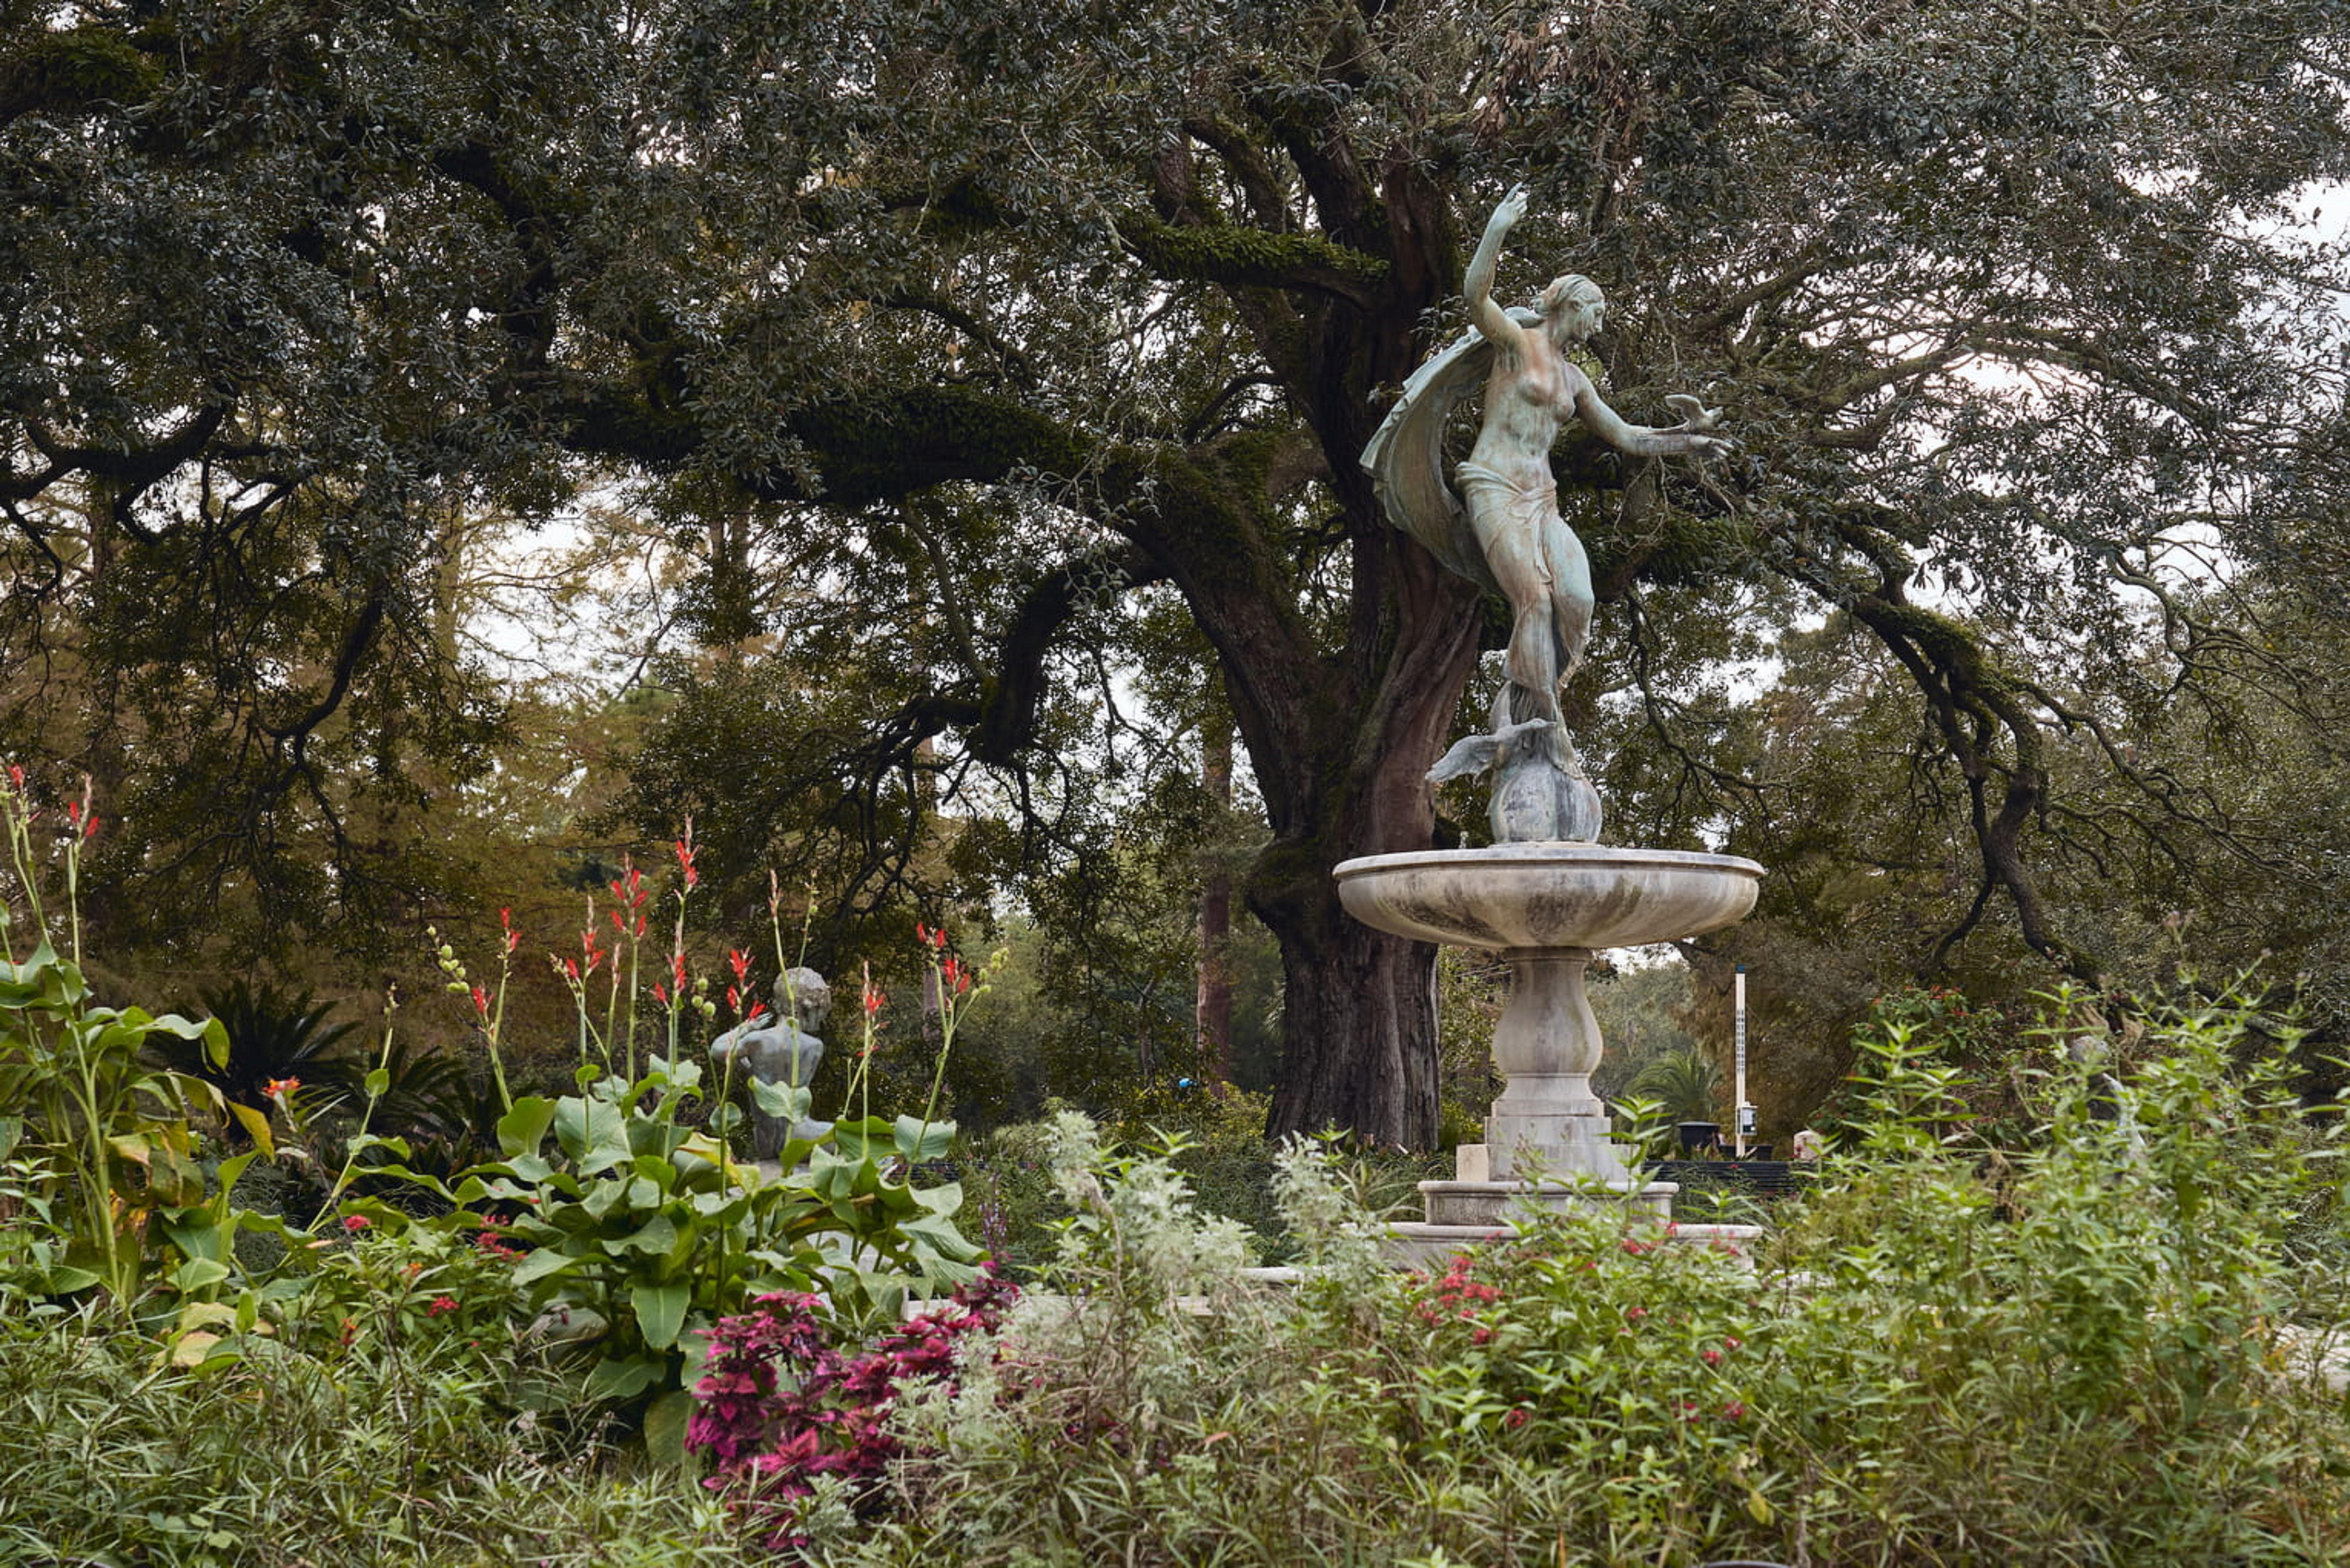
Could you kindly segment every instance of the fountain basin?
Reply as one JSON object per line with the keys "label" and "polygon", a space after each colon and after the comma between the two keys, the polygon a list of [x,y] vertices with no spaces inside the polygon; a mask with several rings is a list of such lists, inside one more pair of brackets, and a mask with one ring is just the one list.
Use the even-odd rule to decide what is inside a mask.
{"label": "fountain basin", "polygon": [[1357,919],[1381,930],[1434,943],[1511,950],[1613,948],[1673,940],[1733,925],[1752,909],[1763,867],[1739,857],[1567,843],[1529,843],[1475,849],[1413,852],[1367,857],[1343,862],[1335,870],[1343,906]]}

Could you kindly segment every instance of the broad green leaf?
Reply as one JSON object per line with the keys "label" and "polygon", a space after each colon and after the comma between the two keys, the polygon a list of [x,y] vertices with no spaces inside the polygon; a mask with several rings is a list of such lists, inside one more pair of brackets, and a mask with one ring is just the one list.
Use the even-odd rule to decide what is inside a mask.
{"label": "broad green leaf", "polygon": [[555,1248],[541,1248],[531,1252],[516,1265],[513,1277],[515,1284],[525,1285],[571,1269],[581,1261],[577,1257]]}
{"label": "broad green leaf", "polygon": [[388,1092],[390,1085],[390,1075],[388,1068],[380,1065],[369,1070],[363,1080],[364,1093],[369,1101],[380,1100]]}
{"label": "broad green leaf", "polygon": [[525,1096],[515,1100],[510,1109],[499,1118],[495,1129],[502,1152],[510,1159],[536,1156],[546,1135],[556,1116],[556,1102],[542,1096]]}
{"label": "broad green leaf", "polygon": [[911,1195],[919,1205],[935,1214],[951,1218],[962,1209],[963,1202],[963,1189],[961,1182],[946,1182],[934,1187],[910,1189]]}
{"label": "broad green leaf", "polygon": [[631,1300],[645,1343],[655,1349],[665,1349],[674,1345],[682,1328],[691,1293],[687,1282],[675,1281],[662,1283],[641,1282],[630,1286]]}
{"label": "broad green leaf", "polygon": [[275,1157],[274,1137],[269,1117],[266,1114],[251,1106],[232,1101],[227,1103],[227,1109],[263,1153]]}
{"label": "broad green leaf", "polygon": [[636,1231],[626,1237],[607,1245],[609,1252],[633,1251],[651,1255],[663,1255],[673,1250],[679,1239],[678,1228],[667,1215],[657,1213]]}
{"label": "broad green leaf", "polygon": [[646,1411],[643,1431],[648,1455],[657,1465],[668,1469],[683,1469],[687,1459],[685,1439],[694,1400],[685,1388],[669,1390],[655,1398]]}
{"label": "broad green leaf", "polygon": [[795,1087],[784,1083],[754,1078],[750,1084],[753,1098],[761,1110],[769,1116],[795,1124],[808,1117],[812,1102],[811,1091],[805,1087]]}
{"label": "broad green leaf", "polygon": [[932,1122],[926,1124],[917,1117],[902,1115],[897,1117],[893,1128],[893,1144],[898,1153],[916,1163],[944,1158],[951,1147],[955,1127],[951,1122]]}
{"label": "broad green leaf", "polygon": [[191,1293],[223,1282],[230,1276],[230,1271],[225,1263],[213,1258],[198,1256],[184,1261],[173,1275],[174,1286],[183,1293]]}
{"label": "broad green leaf", "polygon": [[630,1398],[662,1380],[669,1367],[664,1356],[641,1356],[638,1357],[607,1359],[598,1363],[588,1379],[585,1392],[590,1399],[617,1401]]}
{"label": "broad green leaf", "polygon": [[567,1096],[557,1102],[553,1126],[559,1144],[582,1175],[594,1175],[630,1158],[623,1114],[618,1106],[601,1099]]}

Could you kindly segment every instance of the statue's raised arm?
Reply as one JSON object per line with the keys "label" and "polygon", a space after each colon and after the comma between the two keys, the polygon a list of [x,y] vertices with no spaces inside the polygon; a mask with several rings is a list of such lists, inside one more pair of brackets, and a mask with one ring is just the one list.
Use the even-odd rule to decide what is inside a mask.
{"label": "statue's raised arm", "polygon": [[[1362,456],[1389,515],[1458,573],[1508,599],[1513,613],[1504,688],[1493,709],[1491,732],[1461,742],[1430,773],[1433,780],[1495,769],[1492,824],[1496,840],[1595,839],[1599,826],[1599,805],[1565,732],[1558,691],[1583,659],[1594,605],[1587,556],[1559,513],[1549,454],[1565,419],[1580,419],[1599,439],[1634,456],[1714,455],[1732,444],[1717,431],[1719,412],[1683,394],[1668,399],[1683,421],[1665,429],[1630,424],[1610,409],[1571,354],[1603,326],[1607,303],[1597,286],[1579,275],[1558,277],[1543,291],[1539,312],[1504,311],[1492,298],[1493,279],[1505,238],[1527,211],[1523,186],[1505,195],[1487,224],[1463,281],[1471,330],[1415,373]],[[1444,481],[1442,440],[1446,417],[1480,379],[1484,395],[1479,435],[1469,457],[1457,469],[1458,493]]]}

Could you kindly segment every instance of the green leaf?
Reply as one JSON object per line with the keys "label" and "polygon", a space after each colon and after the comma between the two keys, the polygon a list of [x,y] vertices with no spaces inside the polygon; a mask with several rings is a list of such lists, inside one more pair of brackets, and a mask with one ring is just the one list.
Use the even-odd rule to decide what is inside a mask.
{"label": "green leaf", "polygon": [[525,1285],[541,1279],[569,1270],[580,1262],[578,1258],[557,1249],[542,1247],[533,1251],[516,1265],[513,1278],[515,1285]]}
{"label": "green leaf", "polygon": [[182,1264],[172,1276],[175,1287],[183,1293],[191,1293],[227,1280],[231,1272],[225,1263],[211,1257],[190,1257]]}
{"label": "green leaf", "polygon": [[644,1341],[652,1348],[666,1349],[675,1344],[681,1331],[691,1293],[689,1284],[682,1280],[660,1283],[646,1282],[633,1284],[630,1289],[631,1301]]}
{"label": "green leaf", "polygon": [[590,1399],[616,1401],[629,1399],[660,1382],[669,1369],[666,1356],[639,1356],[600,1361],[588,1378],[585,1392]]}
{"label": "green leaf", "polygon": [[656,1256],[667,1254],[674,1249],[679,1238],[678,1227],[667,1215],[658,1213],[629,1236],[607,1244],[607,1251],[615,1254],[624,1251],[633,1251]]}
{"label": "green leaf", "polygon": [[910,1161],[918,1163],[942,1158],[951,1147],[955,1127],[951,1122],[933,1122],[926,1124],[917,1117],[902,1115],[897,1117],[893,1129],[893,1143],[898,1152]]}
{"label": "green leaf", "polygon": [[266,1114],[248,1106],[230,1100],[226,1108],[263,1153],[275,1157],[274,1137],[269,1118]]}
{"label": "green leaf", "polygon": [[555,1101],[542,1096],[525,1096],[515,1101],[511,1108],[496,1122],[496,1133],[502,1152],[510,1159],[536,1156],[546,1132],[555,1120],[557,1107]]}
{"label": "green leaf", "polygon": [[795,1087],[784,1083],[754,1078],[750,1085],[754,1102],[765,1115],[795,1124],[808,1116],[812,1102],[811,1091],[805,1087]]}
{"label": "green leaf", "polygon": [[691,1395],[682,1388],[670,1390],[656,1397],[646,1410],[643,1431],[648,1455],[657,1465],[668,1469],[683,1469],[687,1459],[685,1438],[693,1405]]}
{"label": "green leaf", "polygon": [[599,1099],[567,1096],[557,1102],[553,1126],[559,1145],[583,1175],[594,1175],[630,1158],[623,1112],[616,1106]]}
{"label": "green leaf", "polygon": [[380,1065],[368,1071],[363,1079],[364,1092],[369,1101],[380,1100],[388,1092],[390,1085],[390,1075],[388,1068]]}

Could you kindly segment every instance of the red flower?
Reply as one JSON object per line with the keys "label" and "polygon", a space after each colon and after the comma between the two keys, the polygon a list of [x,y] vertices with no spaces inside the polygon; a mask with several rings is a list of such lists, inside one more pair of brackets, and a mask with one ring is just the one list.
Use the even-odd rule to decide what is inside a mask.
{"label": "red flower", "polygon": [[10,764],[7,771],[14,788],[20,794],[24,790],[26,774],[21,765]]}
{"label": "red flower", "polygon": [[865,1012],[869,1017],[878,1013],[886,1002],[885,992],[868,983],[864,989],[862,994],[862,1002]]}
{"label": "red flower", "polygon": [[270,1079],[264,1085],[265,1096],[281,1103],[300,1086],[299,1079],[290,1077],[280,1079]]}
{"label": "red flower", "polygon": [[730,1011],[739,1013],[741,1010],[739,991],[737,987],[731,985],[726,990],[726,1000]]}
{"label": "red flower", "polygon": [[729,963],[737,983],[747,981],[748,959],[746,954],[740,949],[729,949]]}
{"label": "red flower", "polygon": [[1521,1405],[1508,1412],[1503,1418],[1505,1426],[1513,1429],[1522,1428],[1530,1419],[1530,1410],[1526,1407]]}
{"label": "red flower", "polygon": [[459,1303],[453,1296],[443,1294],[434,1297],[427,1306],[428,1316],[440,1316],[459,1311]]}
{"label": "red flower", "polygon": [[1722,1408],[1722,1413],[1725,1417],[1733,1420],[1743,1419],[1747,1413],[1747,1407],[1743,1402],[1733,1400],[1725,1404]]}
{"label": "red flower", "polygon": [[691,819],[688,817],[685,836],[674,841],[674,853],[682,869],[686,886],[691,888],[698,885],[698,875],[694,863],[695,850],[691,841]]}
{"label": "red flower", "polygon": [[1636,1305],[1627,1308],[1624,1314],[1627,1321],[1638,1322],[1648,1314],[1646,1308]]}
{"label": "red flower", "polygon": [[1710,1366],[1719,1366],[1722,1358],[1722,1351],[1713,1348],[1708,1348],[1700,1353],[1700,1359]]}
{"label": "red flower", "polygon": [[477,1011],[477,1014],[485,1021],[489,1018],[489,1002],[484,988],[476,983],[471,989],[471,995]]}
{"label": "red flower", "polygon": [[670,996],[661,982],[654,981],[651,988],[655,999],[665,1007],[670,1004]]}
{"label": "red flower", "polygon": [[681,997],[688,989],[687,963],[684,954],[681,950],[671,953],[671,971],[678,992]]}
{"label": "red flower", "polygon": [[371,1221],[363,1215],[352,1214],[344,1218],[341,1222],[342,1228],[348,1233],[357,1234],[370,1228]]}
{"label": "red flower", "polygon": [[1730,1337],[1726,1336],[1723,1342],[1724,1350],[1735,1352],[1742,1347],[1742,1341],[1735,1337]]}
{"label": "red flower", "polygon": [[522,936],[512,923],[510,907],[502,907],[500,910],[502,925],[504,932],[506,951],[512,954],[517,948]]}
{"label": "red flower", "polygon": [[972,984],[971,974],[961,964],[955,956],[950,955],[944,961],[942,971],[943,977],[950,989],[956,994],[962,994],[968,992]]}

